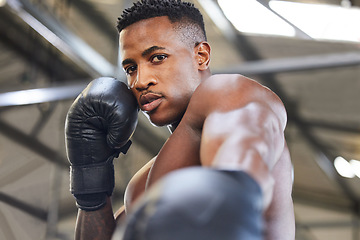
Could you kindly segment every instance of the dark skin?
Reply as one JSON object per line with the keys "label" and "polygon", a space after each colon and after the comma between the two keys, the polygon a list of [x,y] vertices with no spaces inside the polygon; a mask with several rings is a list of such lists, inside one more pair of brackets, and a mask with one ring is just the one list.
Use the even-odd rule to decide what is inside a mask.
{"label": "dark skin", "polygon": [[125,195],[125,207],[113,215],[110,199],[104,208],[93,212],[79,210],[76,231],[76,239],[110,239],[115,227],[115,221],[125,217],[126,212],[130,211],[133,205],[149,187],[167,173],[188,166],[198,166],[245,171],[257,181],[263,192],[264,205],[263,210],[266,227],[265,239],[270,240],[287,240],[295,238],[293,207],[291,196],[292,185],[290,156],[285,142],[283,133],[286,123],[286,113],[283,105],[277,96],[268,89],[242,75],[219,75],[211,76],[209,68],[210,58],[210,45],[205,41],[192,48],[183,42],[167,17],[157,17],[132,24],[120,33],[120,43],[124,69],[127,73],[129,86],[137,99],[140,107],[148,116],[152,123],[159,126],[168,125],[173,132],[157,156],[136,173],[128,185]]}

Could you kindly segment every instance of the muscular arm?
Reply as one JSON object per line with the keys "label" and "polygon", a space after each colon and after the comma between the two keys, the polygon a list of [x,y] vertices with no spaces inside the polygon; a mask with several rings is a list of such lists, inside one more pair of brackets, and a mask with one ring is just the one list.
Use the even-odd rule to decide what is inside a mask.
{"label": "muscular arm", "polygon": [[203,123],[202,126],[194,126],[202,129],[200,152],[201,163],[205,166],[210,166],[218,168],[226,168],[243,170],[248,172],[257,180],[264,190],[271,177],[270,173],[279,159],[285,146],[284,134],[283,133],[286,123],[286,113],[281,101],[273,92],[257,83],[242,76],[236,75],[220,75],[211,78],[197,89],[191,100],[188,111],[184,118],[191,125],[195,125],[192,123]]}
{"label": "muscular arm", "polygon": [[274,180],[271,171],[277,163],[284,146],[284,141],[277,120],[269,109],[259,103],[249,103],[245,107],[227,112],[215,112],[208,116],[204,124],[202,136],[201,151],[201,157],[202,165],[221,169],[240,170],[247,172],[250,175],[259,183],[263,191],[264,205],[267,207],[271,200]]}
{"label": "muscular arm", "polygon": [[264,203],[264,213],[267,224],[266,239],[294,239],[294,225],[291,192],[292,183],[291,176],[291,164],[283,133],[286,123],[286,113],[282,103],[277,96],[268,89],[252,81],[240,76],[232,76],[232,79],[224,79],[225,76],[217,76],[198,88],[191,101],[187,114],[183,119],[191,124],[204,122],[201,127],[195,125],[195,128],[202,129],[200,152],[201,165],[222,169],[239,170],[245,171],[258,182],[263,191]]}

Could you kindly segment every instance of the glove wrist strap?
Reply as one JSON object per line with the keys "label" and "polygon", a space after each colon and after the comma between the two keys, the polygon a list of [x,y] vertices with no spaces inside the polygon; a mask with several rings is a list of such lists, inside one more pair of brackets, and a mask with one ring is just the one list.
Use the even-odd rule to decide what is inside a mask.
{"label": "glove wrist strap", "polygon": [[99,164],[86,165],[80,166],[70,166],[70,190],[72,194],[89,194],[105,192],[110,196],[112,193],[114,186],[114,176],[113,155],[104,162]]}
{"label": "glove wrist strap", "polygon": [[125,154],[131,145],[130,139],[122,148],[118,149],[114,155],[110,156],[106,161],[101,163],[81,165],[79,166],[74,165],[70,166],[70,190],[76,199],[78,208],[89,211],[93,211],[102,208],[106,203],[106,196],[111,196],[113,191],[115,182],[114,175],[114,170],[113,159],[118,156],[120,152]]}
{"label": "glove wrist strap", "polygon": [[70,190],[76,199],[77,207],[83,210],[90,211],[94,211],[99,209],[103,207],[106,203],[106,196],[111,196],[114,188],[114,169],[113,162],[114,156],[110,156],[105,162],[99,164],[95,164],[79,166],[70,166]]}

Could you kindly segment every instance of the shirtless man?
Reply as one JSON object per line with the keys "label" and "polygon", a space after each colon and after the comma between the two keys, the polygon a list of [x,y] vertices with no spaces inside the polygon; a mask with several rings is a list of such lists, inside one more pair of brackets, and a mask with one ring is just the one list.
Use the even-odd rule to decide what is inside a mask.
{"label": "shirtless man", "polygon": [[[183,179],[194,183],[193,187],[200,186],[211,189],[217,184],[209,184],[209,179],[218,179],[217,174],[225,175],[229,172],[240,175],[237,185],[231,191],[237,194],[226,193],[223,187],[213,190],[213,196],[226,194],[226,199],[239,197],[238,204],[227,207],[247,211],[254,200],[261,199],[260,218],[265,221],[254,239],[281,240],[293,240],[295,236],[292,193],[291,161],[284,137],[284,131],[287,119],[284,107],[280,99],[269,89],[252,80],[240,75],[212,75],[209,68],[211,47],[207,41],[202,17],[199,11],[191,4],[175,0],[145,0],[124,11],[118,22],[122,63],[127,76],[128,85],[139,107],[155,126],[168,126],[172,134],[157,156],[136,173],[128,185],[125,195],[125,205],[114,214],[110,198],[113,187],[113,170],[108,170],[112,165],[112,159],[121,151],[125,153],[130,144],[125,144],[135,128],[136,120],[133,116],[137,111],[127,89],[112,82],[101,81],[87,88],[74,103],[69,112],[66,125],[66,139],[68,158],[72,165],[71,176],[71,187],[79,208],[76,226],[76,239],[110,239],[115,231],[117,219],[124,219],[137,214],[151,202],[163,197],[171,190],[176,192],[181,184],[172,184],[178,180],[166,180],[168,175],[197,166],[205,171],[193,171]],[[179,189],[184,205],[191,204],[192,193],[186,194]],[[145,200],[142,199],[161,181],[167,181],[171,184],[161,186]],[[98,120],[82,125],[73,119],[88,119],[89,114]],[[105,138],[108,132],[122,138],[115,143]],[[239,226],[235,216],[229,218],[226,224]],[[117,111],[112,111],[115,105],[101,102],[118,102],[122,107]],[[239,216],[240,221],[250,222],[255,212],[246,217]],[[83,99],[103,106],[97,107],[79,100]],[[206,231],[211,235],[218,230],[208,227]],[[91,113],[84,109],[84,105],[91,107]],[[202,176],[200,180],[190,174]],[[171,224],[171,218],[163,221]],[[226,237],[221,239],[243,239]],[[116,114],[108,114],[109,109]],[[163,231],[169,231],[165,225]],[[128,239],[146,239],[130,237]],[[197,239],[184,237],[179,239]],[[223,186],[231,184],[226,182]]]}

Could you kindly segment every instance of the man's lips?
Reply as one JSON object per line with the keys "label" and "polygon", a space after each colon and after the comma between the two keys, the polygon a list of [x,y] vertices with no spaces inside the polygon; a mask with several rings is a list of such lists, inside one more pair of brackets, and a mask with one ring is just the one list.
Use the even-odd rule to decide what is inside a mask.
{"label": "man's lips", "polygon": [[142,111],[148,112],[152,111],[157,108],[160,104],[162,102],[163,98],[161,95],[153,93],[147,93],[140,96],[140,106]]}

